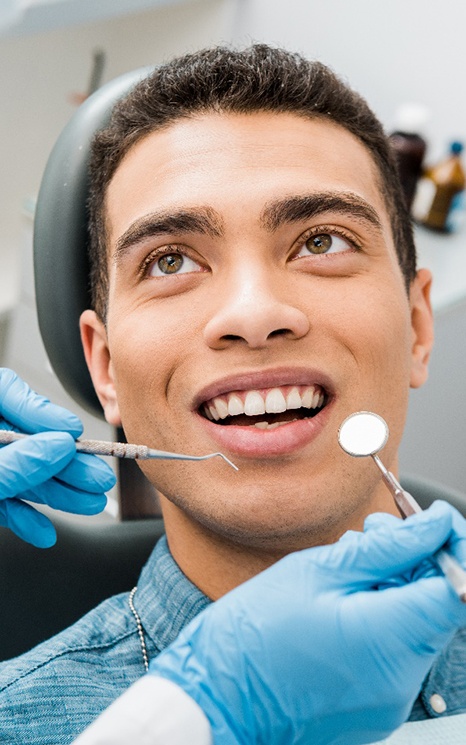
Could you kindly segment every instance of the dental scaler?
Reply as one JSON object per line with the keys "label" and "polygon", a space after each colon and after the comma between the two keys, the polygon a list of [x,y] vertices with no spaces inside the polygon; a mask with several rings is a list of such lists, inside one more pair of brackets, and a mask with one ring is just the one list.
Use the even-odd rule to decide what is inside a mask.
{"label": "dental scaler", "polygon": [[[230,466],[235,470],[239,468],[229,460],[226,456],[219,452],[198,456],[175,453],[153,449],[143,445],[138,445],[126,443],[82,439],[76,441],[76,449],[81,452],[103,456],[112,456],[120,458],[139,459],[139,460],[162,459],[200,461],[210,459],[216,457],[220,457]],[[8,430],[0,430],[0,445],[4,445],[31,436]]]}

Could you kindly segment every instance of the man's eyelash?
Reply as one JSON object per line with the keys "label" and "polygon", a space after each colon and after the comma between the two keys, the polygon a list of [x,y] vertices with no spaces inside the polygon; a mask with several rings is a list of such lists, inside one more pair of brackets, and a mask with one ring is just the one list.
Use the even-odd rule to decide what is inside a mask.
{"label": "man's eyelash", "polygon": [[362,244],[351,234],[342,228],[329,225],[320,225],[309,229],[303,233],[296,243],[300,246],[308,241],[312,236],[324,234],[336,235],[342,238],[352,245],[356,250],[360,250],[362,248]]}

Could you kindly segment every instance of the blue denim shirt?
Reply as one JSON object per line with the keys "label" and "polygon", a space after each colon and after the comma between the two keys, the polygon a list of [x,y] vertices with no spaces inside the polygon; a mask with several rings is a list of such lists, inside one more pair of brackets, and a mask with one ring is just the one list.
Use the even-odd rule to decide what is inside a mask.
{"label": "blue denim shirt", "polygon": [[[0,744],[45,745],[70,743],[107,707],[134,682],[145,673],[143,657],[135,619],[129,607],[129,592],[105,601],[68,629],[23,655],[0,665]],[[140,576],[134,603],[143,625],[149,660],[154,657],[175,639],[185,625],[209,604],[209,600],[183,574],[171,556],[164,536],[158,543]]]}
{"label": "blue denim shirt", "polygon": [[[128,604],[129,592],[105,601],[71,627],[28,653],[0,665],[0,744],[5,745],[58,745],[69,743],[134,681],[144,674],[143,658],[135,621]],[[143,624],[148,655],[151,659],[174,640],[185,625],[211,602],[183,574],[171,556],[165,539],[161,538],[141,574],[134,603]],[[436,662],[413,709],[410,719],[421,719],[438,716],[429,703],[433,693],[441,694],[449,707],[445,715],[466,712],[466,629],[462,629]]]}

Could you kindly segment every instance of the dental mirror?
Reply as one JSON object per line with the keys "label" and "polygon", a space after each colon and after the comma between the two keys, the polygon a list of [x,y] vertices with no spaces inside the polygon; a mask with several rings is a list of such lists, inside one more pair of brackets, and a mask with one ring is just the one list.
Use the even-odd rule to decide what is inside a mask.
{"label": "dental mirror", "polygon": [[380,416],[374,413],[366,411],[361,411],[352,414],[346,418],[340,426],[338,435],[339,443],[343,450],[348,454],[354,457],[364,457],[374,455],[380,451],[387,443],[389,432],[388,427],[384,419]]}
{"label": "dental mirror", "polygon": [[[355,457],[362,457],[371,456],[381,473],[384,481],[392,495],[402,517],[407,517],[423,510],[410,493],[404,490],[394,475],[383,464],[377,454],[387,443],[389,432],[388,425],[382,417],[374,413],[366,411],[360,411],[350,415],[344,420],[339,429],[338,438],[341,448],[349,455]],[[463,603],[466,603],[466,571],[457,560],[445,549],[440,549],[432,558],[442,570]]]}

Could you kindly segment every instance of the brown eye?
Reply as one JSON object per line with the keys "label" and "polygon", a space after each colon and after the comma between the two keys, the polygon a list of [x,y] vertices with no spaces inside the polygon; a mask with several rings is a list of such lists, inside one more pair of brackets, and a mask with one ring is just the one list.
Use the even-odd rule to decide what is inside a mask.
{"label": "brown eye", "polygon": [[203,271],[203,268],[195,261],[180,251],[174,251],[171,253],[166,253],[154,258],[150,264],[147,272],[147,276],[154,277],[163,277],[180,275]]}
{"label": "brown eye", "polygon": [[172,274],[178,272],[181,268],[183,264],[183,256],[179,254],[168,254],[161,257],[157,262],[158,267],[162,273],[167,274]]}
{"label": "brown eye", "polygon": [[328,252],[332,248],[333,240],[332,235],[323,233],[325,234],[321,234],[315,235],[308,239],[305,244],[308,250],[315,254],[322,254]]}
{"label": "brown eye", "polygon": [[[292,259],[308,258],[327,255],[342,254],[358,250],[357,244],[350,238],[345,237],[337,232],[323,232],[321,233],[316,233],[307,238],[304,235],[300,240],[300,250]],[[324,226],[321,227],[325,230]]]}

